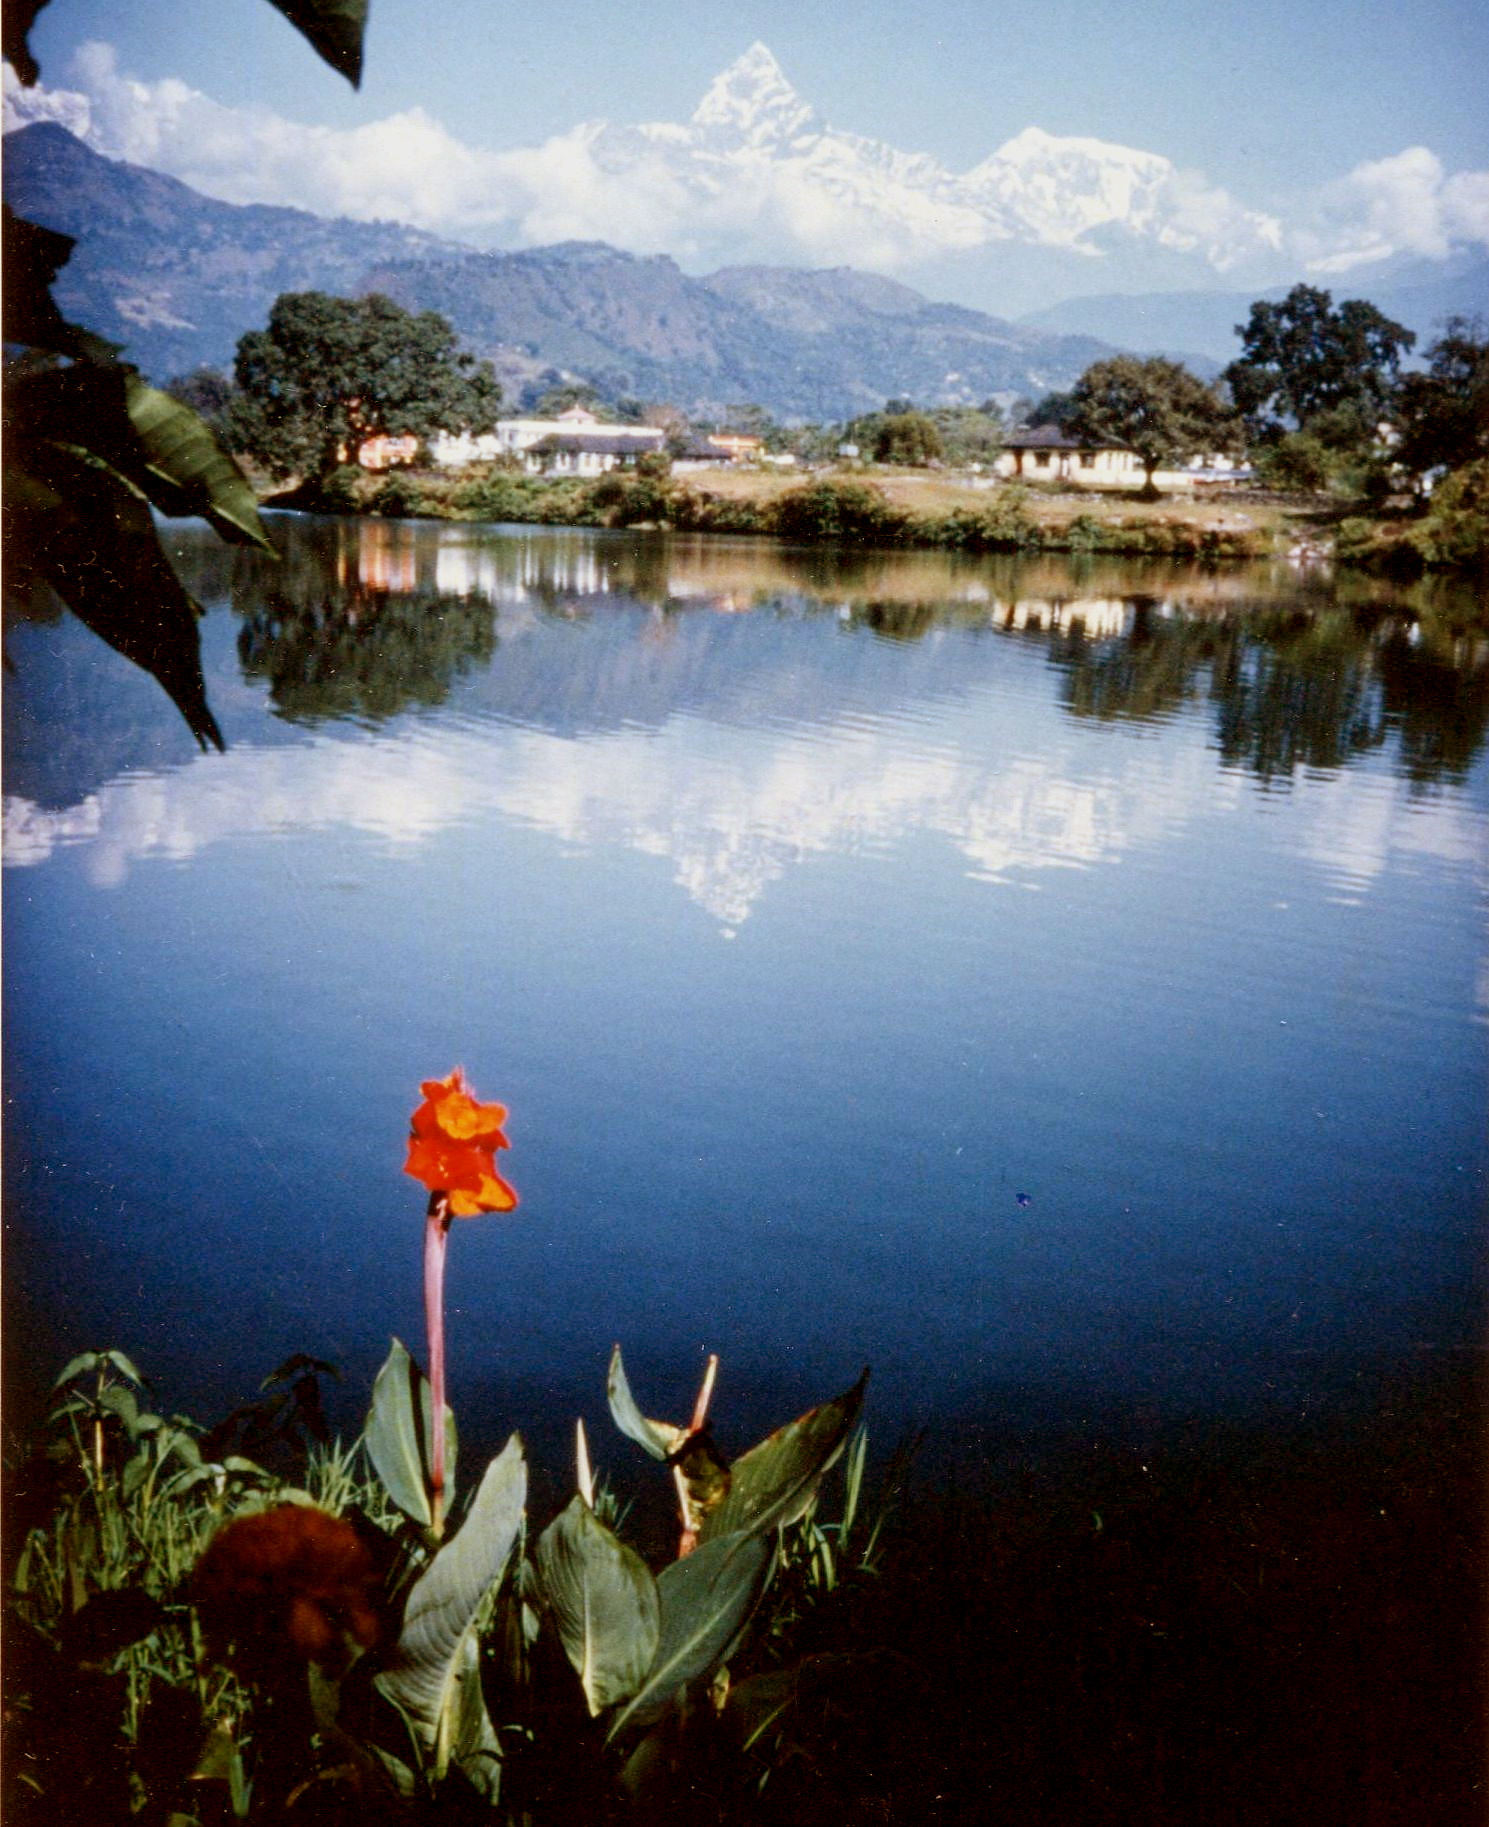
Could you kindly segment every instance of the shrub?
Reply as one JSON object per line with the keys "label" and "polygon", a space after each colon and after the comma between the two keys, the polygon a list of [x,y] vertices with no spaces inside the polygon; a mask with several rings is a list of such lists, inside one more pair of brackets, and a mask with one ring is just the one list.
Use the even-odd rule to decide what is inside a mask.
{"label": "shrub", "polygon": [[419,486],[409,474],[395,471],[387,475],[377,487],[369,503],[370,512],[383,517],[405,517],[423,512],[423,500]]}
{"label": "shrub", "polygon": [[1329,450],[1319,438],[1303,431],[1287,435],[1259,456],[1257,466],[1263,480],[1270,486],[1280,489],[1314,493],[1326,490],[1330,483],[1333,468]]}
{"label": "shrub", "polygon": [[1413,531],[1412,542],[1427,565],[1489,570],[1489,458],[1481,458],[1451,473],[1435,490],[1426,516]]}
{"label": "shrub", "polygon": [[893,508],[879,489],[866,484],[825,478],[788,491],[777,500],[772,511],[773,531],[785,539],[866,542],[892,539],[906,530],[908,517]]}
{"label": "shrub", "polygon": [[362,473],[356,466],[345,465],[333,470],[320,489],[320,502],[325,512],[349,514],[359,511]]}

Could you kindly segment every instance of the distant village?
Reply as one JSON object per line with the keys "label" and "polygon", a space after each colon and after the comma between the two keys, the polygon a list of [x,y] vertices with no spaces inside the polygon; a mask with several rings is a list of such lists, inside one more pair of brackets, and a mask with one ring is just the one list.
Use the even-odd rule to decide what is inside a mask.
{"label": "distant village", "polygon": [[[436,469],[454,472],[479,462],[506,460],[534,477],[594,479],[615,470],[634,469],[646,455],[667,456],[674,475],[754,465],[792,471],[803,464],[795,452],[769,450],[763,436],[736,432],[712,432],[671,439],[663,426],[604,421],[594,410],[576,402],[550,417],[500,419],[491,433],[438,432],[428,437],[378,435],[357,447],[356,460],[361,468],[376,473],[425,461]],[[988,462],[975,460],[964,467],[992,478],[1067,483],[1080,487],[1130,489],[1144,482],[1144,464],[1136,451],[1122,442],[1083,439],[1047,423],[1007,431],[1000,452]],[[1158,470],[1152,479],[1158,487],[1193,489],[1239,484],[1251,480],[1251,466],[1232,455],[1218,451],[1193,458],[1183,469]],[[833,455],[848,462],[868,454],[850,441],[839,444]]]}

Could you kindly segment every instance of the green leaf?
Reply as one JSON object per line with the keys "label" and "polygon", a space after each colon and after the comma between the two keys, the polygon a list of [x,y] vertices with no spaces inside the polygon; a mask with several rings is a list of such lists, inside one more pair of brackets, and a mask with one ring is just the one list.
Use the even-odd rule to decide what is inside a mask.
{"label": "green leaf", "polygon": [[607,1735],[611,1740],[629,1729],[645,1727],[663,1715],[685,1685],[708,1677],[725,1660],[763,1592],[774,1566],[775,1539],[754,1532],[719,1536],[664,1569],[656,1581],[660,1612],[658,1649],[643,1686],[615,1717]]}
{"label": "green leaf", "polygon": [[41,439],[13,437],[7,452],[6,491],[8,502],[7,589],[22,592],[33,579],[47,583],[95,634],[154,676],[173,699],[202,748],[225,746],[207,702],[201,665],[198,608],[182,586],[161,549],[148,506],[129,480],[83,449]]}
{"label": "green leaf", "polygon": [[577,1495],[540,1538],[537,1549],[538,1571],[566,1653],[580,1680],[591,1717],[630,1698],[638,1690],[653,1662],[659,1639],[659,1601],[655,1582],[641,1558],[602,1524],[582,1497]]}
{"label": "green leaf", "polygon": [[[498,1457],[491,1461],[457,1534],[439,1550],[409,1592],[395,1666],[376,1677],[378,1688],[404,1713],[425,1752],[441,1763],[440,1745],[451,1742],[462,1760],[492,1755],[496,1744],[479,1697],[479,1663],[473,1628],[483,1600],[500,1578],[521,1528],[526,1494],[526,1470],[519,1438],[514,1434]],[[477,1704],[484,1726],[474,1720]]]}
{"label": "green leaf", "polygon": [[143,1387],[145,1380],[129,1358],[116,1349],[109,1349],[102,1354],[117,1371],[138,1386]]}
{"label": "green leaf", "polygon": [[123,1424],[132,1439],[137,1432],[139,1420],[138,1404],[132,1392],[121,1387],[111,1386],[102,1391],[98,1399],[100,1408],[113,1413]]}
{"label": "green leaf", "polygon": [[738,1530],[761,1532],[792,1523],[807,1511],[823,1475],[839,1456],[860,1412],[868,1376],[866,1369],[854,1387],[837,1399],[813,1409],[777,1431],[730,1465],[730,1487],[722,1502],[704,1516],[699,1532],[700,1540],[708,1541]]}
{"label": "green leaf", "polygon": [[106,464],[166,516],[205,516],[223,538],[274,552],[259,518],[253,489],[206,423],[188,407],[149,385],[130,367],[114,362],[79,361],[66,368],[52,368],[18,376],[7,388],[6,403],[15,436],[75,447]]}
{"label": "green leaf", "polygon": [[619,1430],[640,1445],[654,1458],[665,1461],[687,1437],[687,1430],[669,1423],[647,1419],[641,1413],[631,1393],[625,1372],[619,1343],[613,1347],[607,1380],[607,1395],[612,1416]]}
{"label": "green leaf", "polygon": [[325,62],[350,81],[354,88],[359,88],[363,62],[363,43],[369,0],[271,0],[271,4],[302,33]]}
{"label": "green leaf", "polygon": [[[429,1528],[432,1522],[431,1489],[432,1392],[428,1382],[400,1341],[393,1339],[389,1355],[375,1381],[363,1443],[391,1500],[415,1521]],[[447,1509],[454,1499],[457,1443],[454,1415],[445,1407],[445,1498]]]}
{"label": "green leaf", "polygon": [[70,1360],[56,1378],[52,1386],[53,1392],[86,1372],[96,1370],[100,1362],[102,1354],[90,1351],[82,1353]]}
{"label": "green leaf", "polygon": [[126,381],[126,411],[144,457],[140,478],[151,501],[163,514],[178,516],[202,515],[228,542],[252,544],[270,553],[274,551],[258,515],[256,498],[250,483],[207,425],[193,410],[128,371]]}

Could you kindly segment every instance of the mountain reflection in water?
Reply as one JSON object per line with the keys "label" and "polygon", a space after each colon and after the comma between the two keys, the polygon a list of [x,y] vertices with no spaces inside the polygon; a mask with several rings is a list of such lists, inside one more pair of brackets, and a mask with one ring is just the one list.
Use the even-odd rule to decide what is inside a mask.
{"label": "mountain reflection in water", "polygon": [[[972,560],[636,534],[276,519],[277,566],[188,530],[172,534],[205,618],[207,684],[230,750],[200,758],[158,694],[68,621],[12,629],[5,758],[15,1279],[40,1370],[82,1343],[112,1342],[226,1401],[300,1348],[370,1371],[389,1332],[419,1336],[395,1156],[413,1085],[458,1060],[512,1110],[521,1217],[470,1240],[460,1271],[467,1370],[476,1424],[517,1417],[518,1394],[588,1414],[614,1337],[651,1377],[686,1385],[698,1350],[720,1349],[744,1417],[771,1423],[873,1364],[884,1421],[953,1411],[996,1429],[1039,1411],[1303,1409],[1347,1397],[1362,1369],[1475,1337],[1485,1058],[1488,647],[1463,596],[1244,570]],[[255,1325],[224,1339],[219,1314],[242,1298]]]}

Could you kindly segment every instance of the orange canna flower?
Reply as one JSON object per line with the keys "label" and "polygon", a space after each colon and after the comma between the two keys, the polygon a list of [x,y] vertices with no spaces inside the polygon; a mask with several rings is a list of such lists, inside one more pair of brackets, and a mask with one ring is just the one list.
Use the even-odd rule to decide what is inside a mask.
{"label": "orange canna flower", "polygon": [[512,1211],[518,1204],[518,1194],[495,1170],[495,1151],[510,1146],[502,1127],[508,1113],[502,1105],[475,1100],[458,1066],[444,1080],[421,1083],[425,1101],[412,1114],[409,1150],[403,1171],[422,1182],[432,1192],[446,1195],[450,1216],[471,1217],[484,1213]]}

